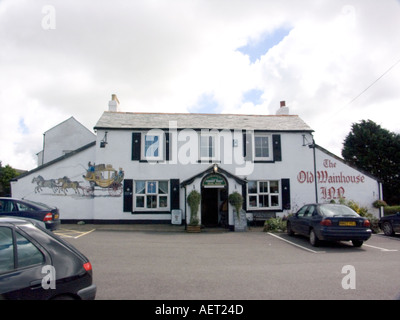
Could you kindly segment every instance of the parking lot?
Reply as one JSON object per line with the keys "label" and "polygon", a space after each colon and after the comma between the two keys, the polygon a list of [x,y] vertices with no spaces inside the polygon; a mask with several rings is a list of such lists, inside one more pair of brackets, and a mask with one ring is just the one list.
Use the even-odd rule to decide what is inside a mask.
{"label": "parking lot", "polygon": [[277,233],[267,233],[256,230],[240,233],[207,230],[199,234],[187,234],[182,228],[152,229],[107,228],[94,225],[63,225],[57,233],[78,248],[91,260],[94,271],[94,280],[98,288],[97,299],[202,300],[227,299],[241,300],[302,299],[397,299],[400,292],[400,281],[398,277],[398,267],[400,263],[400,237],[387,237],[379,234],[373,236],[359,249],[346,242],[323,244],[317,248],[310,245],[307,238]]}

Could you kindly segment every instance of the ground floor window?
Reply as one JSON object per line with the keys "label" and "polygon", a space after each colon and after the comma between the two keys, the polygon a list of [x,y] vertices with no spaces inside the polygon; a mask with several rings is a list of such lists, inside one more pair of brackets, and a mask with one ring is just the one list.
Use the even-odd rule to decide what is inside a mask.
{"label": "ground floor window", "polygon": [[247,188],[247,201],[249,209],[280,209],[280,193],[281,195],[280,186],[280,180],[272,180],[270,181],[248,181]]}
{"label": "ground floor window", "polygon": [[135,182],[134,205],[136,210],[150,211],[163,210],[169,210],[169,180],[159,180],[161,181],[153,180],[137,180]]}

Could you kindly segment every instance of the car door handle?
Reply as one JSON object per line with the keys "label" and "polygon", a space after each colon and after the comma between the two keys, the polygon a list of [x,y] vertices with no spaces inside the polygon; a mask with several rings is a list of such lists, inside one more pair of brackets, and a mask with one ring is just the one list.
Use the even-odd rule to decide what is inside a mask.
{"label": "car door handle", "polygon": [[38,279],[40,280],[35,280],[30,282],[30,286],[31,290],[36,290],[42,288],[42,279]]}

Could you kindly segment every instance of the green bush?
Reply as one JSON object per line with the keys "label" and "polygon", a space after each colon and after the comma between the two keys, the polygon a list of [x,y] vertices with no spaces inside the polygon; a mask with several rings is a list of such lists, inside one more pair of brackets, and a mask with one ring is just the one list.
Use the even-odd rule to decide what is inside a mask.
{"label": "green bush", "polygon": [[383,200],[377,200],[373,202],[373,206],[376,208],[385,207],[387,206],[387,203]]}
{"label": "green bush", "polygon": [[201,196],[200,193],[195,190],[192,190],[190,194],[188,195],[187,200],[191,210],[190,221],[189,225],[198,225],[199,223],[198,213],[199,205],[201,200]]}
{"label": "green bush", "polygon": [[228,198],[229,203],[235,208],[238,217],[239,217],[240,211],[240,210],[242,207],[244,199],[243,199],[242,195],[235,191],[235,192],[229,195]]}
{"label": "green bush", "polygon": [[263,231],[266,232],[285,232],[286,230],[287,221],[282,219],[282,218],[277,217],[279,218],[271,218],[265,221]]}
{"label": "green bush", "polygon": [[400,206],[387,206],[385,207],[384,208],[384,213],[385,217],[387,215],[397,214],[395,213],[400,212]]}

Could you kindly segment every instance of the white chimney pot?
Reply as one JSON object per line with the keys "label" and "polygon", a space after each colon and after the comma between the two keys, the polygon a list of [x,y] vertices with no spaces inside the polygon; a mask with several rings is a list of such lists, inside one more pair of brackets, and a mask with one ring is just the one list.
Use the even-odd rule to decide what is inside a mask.
{"label": "white chimney pot", "polygon": [[117,112],[120,111],[119,108],[119,101],[116,95],[117,94],[112,94],[111,100],[110,100],[108,105],[109,107],[109,111]]}
{"label": "white chimney pot", "polygon": [[285,101],[280,101],[280,108],[276,111],[276,115],[289,115],[289,109],[286,105]]}

